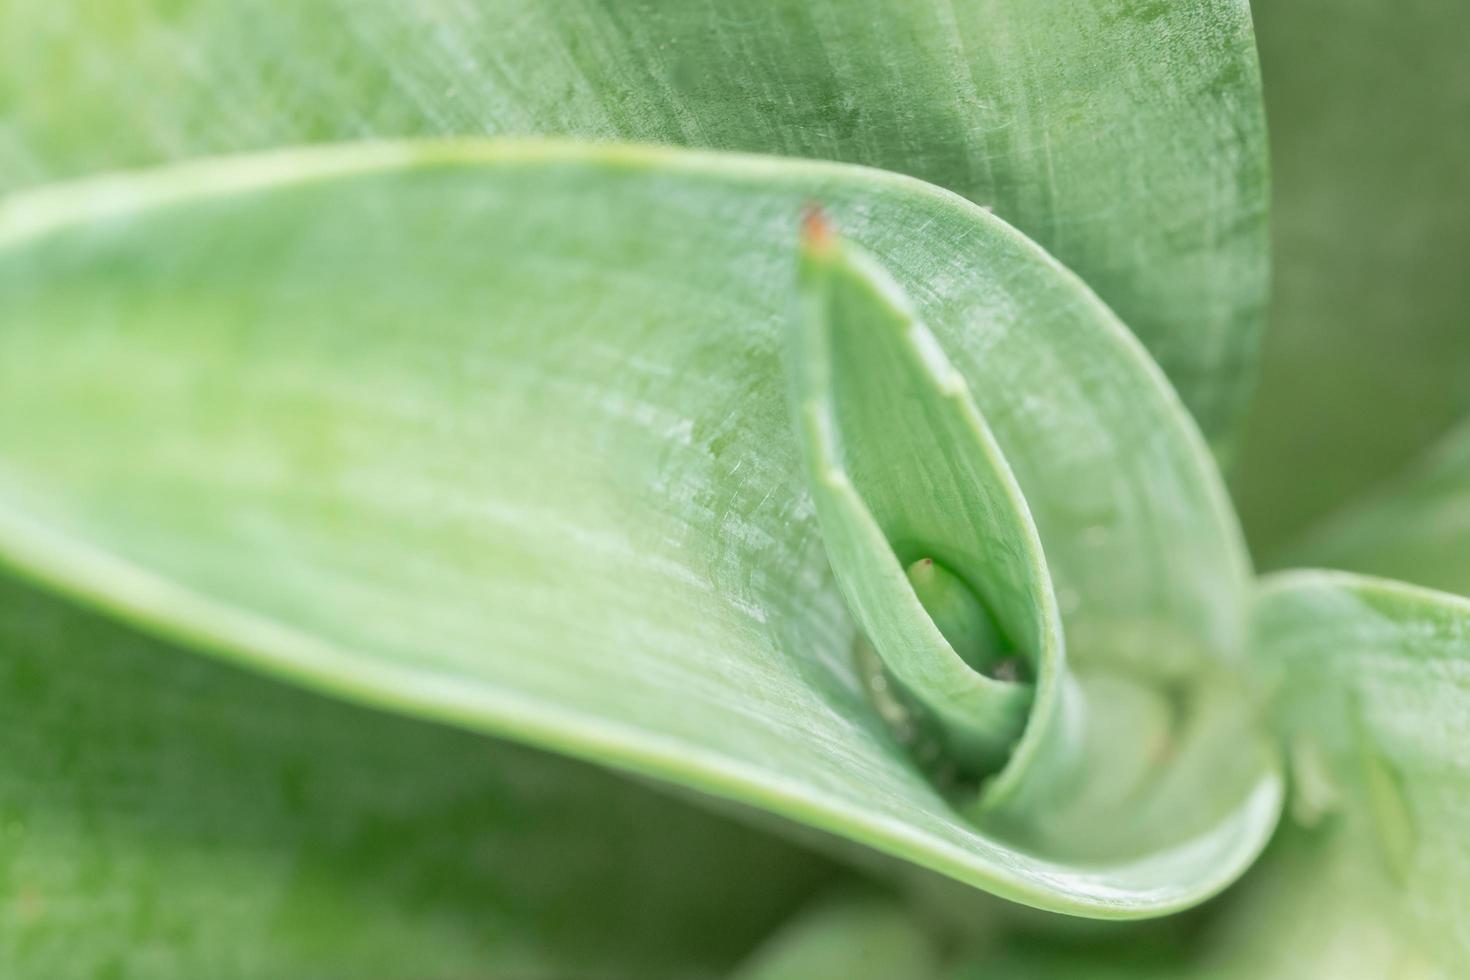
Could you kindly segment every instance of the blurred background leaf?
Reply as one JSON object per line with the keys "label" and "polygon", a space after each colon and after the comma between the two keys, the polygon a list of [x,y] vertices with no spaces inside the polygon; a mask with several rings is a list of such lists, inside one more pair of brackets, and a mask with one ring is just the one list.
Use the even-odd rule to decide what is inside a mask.
{"label": "blurred background leaf", "polygon": [[1255,8],[1270,126],[1273,182],[1273,289],[1261,381],[1243,443],[1234,489],[1254,552],[1272,566],[1297,557],[1285,546],[1310,523],[1391,477],[1470,411],[1470,127],[1470,62],[1463,43],[1470,34],[1470,5],[1439,0],[1261,0]]}
{"label": "blurred background leaf", "polygon": [[146,977],[150,980],[255,977],[427,980],[478,977],[715,977],[725,972],[835,874],[830,865],[795,847],[590,766],[445,728],[341,704],[173,648],[21,585],[0,581],[0,975],[17,978]]}
{"label": "blurred background leaf", "polygon": [[1400,475],[1323,521],[1285,553],[1288,560],[1300,565],[1329,567],[1382,575],[1470,597],[1470,421],[1451,431]]}
{"label": "blurred background leaf", "polygon": [[939,937],[918,926],[909,908],[885,895],[844,888],[819,897],[775,933],[732,974],[732,980],[933,980],[941,975],[942,946]]}

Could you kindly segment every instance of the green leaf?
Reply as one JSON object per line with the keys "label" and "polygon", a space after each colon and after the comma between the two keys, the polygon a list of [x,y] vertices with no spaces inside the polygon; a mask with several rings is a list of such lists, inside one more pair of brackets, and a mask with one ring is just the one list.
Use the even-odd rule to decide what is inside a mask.
{"label": "green leaf", "polygon": [[1293,780],[1290,820],[1256,869],[1214,907],[1181,949],[1136,936],[1121,946],[1061,942],[1048,952],[1033,944],[977,959],[972,975],[1024,978],[1201,977],[1264,980],[1306,978],[1458,977],[1470,956],[1464,884],[1470,872],[1470,841],[1464,833],[1464,815],[1470,807],[1470,600],[1345,573],[1295,572],[1266,579],[1256,615],[1257,656],[1263,668],[1278,673],[1277,727],[1290,752]]}
{"label": "green leaf", "polygon": [[[1062,664],[1061,624],[1038,535],[1012,475],[960,377],[927,327],[916,319],[900,289],[869,255],[837,238],[818,215],[808,219],[808,237],[802,256],[803,316],[795,325],[791,347],[795,418],[827,554],[858,624],[888,670],[882,685],[894,684],[913,708],[932,717],[946,757],[973,775],[990,775],[1011,760],[1019,772],[1054,725]],[[988,675],[984,668],[1009,652],[1026,667],[1043,696],[1033,700],[1033,683]],[[973,640],[994,647],[961,653]],[[1030,737],[1020,738],[1030,716]]]}
{"label": "green leaf", "polygon": [[1470,211],[1459,204],[1470,199],[1470,128],[1458,123],[1470,114],[1470,64],[1462,40],[1470,31],[1470,5],[1432,0],[1263,0],[1256,7],[1270,126],[1273,184],[1273,291],[1260,385],[1236,469],[1237,498],[1256,553],[1278,566],[1298,557],[1285,547],[1305,526],[1379,486],[1470,412],[1470,276]]}
{"label": "green leaf", "polygon": [[281,686],[169,647],[8,581],[0,581],[0,842],[0,974],[9,977],[147,977],[151,980],[251,977],[667,977],[720,976],[832,875],[830,866],[792,847],[588,766],[444,728],[355,708]]}
{"label": "green leaf", "polygon": [[[1075,661],[1181,687],[1238,661],[1246,566],[1217,475],[1197,433],[1143,350],[1095,297],[1034,245],[976,206],[916,181],[849,167],[663,150],[555,145],[385,144],[232,159],[45,192],[9,202],[0,227],[0,552],[25,572],[201,646],[328,691],[643,772],[809,823],[1022,902],[1103,917],[1145,916],[1191,904],[1224,886],[1251,860],[1276,819],[1278,780],[1253,745],[1231,751],[1249,779],[1228,799],[1197,785],[1216,774],[1183,766],[1173,799],[1206,803],[1144,853],[1092,854],[1084,865],[1028,852],[974,828],[919,774],[870,703],[852,657],[853,629],[829,573],[786,409],[780,335],[796,311],[796,215],[812,199],[893,274],[968,383],[1024,493],[1049,559]],[[1137,745],[1120,761],[1147,762],[1150,746]]]}
{"label": "green leaf", "polygon": [[1252,384],[1266,285],[1266,159],[1259,76],[1247,5],[1243,0],[1109,0],[969,0],[933,5],[894,0],[761,0],[734,11],[713,0],[674,3],[517,0],[300,0],[285,6],[238,0],[0,0],[0,188],[184,157],[362,137],[553,135],[666,143],[861,163],[919,177],[991,207],[1079,272],[1145,341],[1215,441],[1228,441]]}
{"label": "green leaf", "polygon": [[1405,472],[1380,489],[1322,522],[1285,552],[1301,563],[1387,576],[1463,595],[1470,595],[1470,424],[1462,424]]}

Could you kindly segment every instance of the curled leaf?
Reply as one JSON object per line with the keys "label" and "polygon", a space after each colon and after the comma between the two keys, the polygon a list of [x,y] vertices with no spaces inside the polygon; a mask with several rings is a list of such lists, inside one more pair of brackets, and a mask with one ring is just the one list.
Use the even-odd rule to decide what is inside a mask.
{"label": "curled leaf", "polygon": [[1236,752],[1251,777],[1219,794],[1173,791],[1171,799],[1197,800],[1190,820],[1140,821],[1127,847],[1102,842],[1084,859],[976,828],[917,771],[869,700],[851,656],[855,630],[833,583],[787,411],[781,342],[797,297],[794,219],[814,199],[905,288],[982,410],[1036,521],[1079,669],[1188,684],[1237,659],[1245,562],[1213,466],[1187,416],[1133,338],[1079,281],[1033,244],[978,207],[919,182],[852,167],[663,150],[547,144],[401,143],[349,146],[220,160],[44,191],[6,202],[0,224],[0,554],[17,569],[169,634],[322,690],[630,769],[813,825],[1022,902],[1099,917],[1139,917],[1193,904],[1231,881],[1258,851],[1276,818],[1280,786],[1267,756]]}

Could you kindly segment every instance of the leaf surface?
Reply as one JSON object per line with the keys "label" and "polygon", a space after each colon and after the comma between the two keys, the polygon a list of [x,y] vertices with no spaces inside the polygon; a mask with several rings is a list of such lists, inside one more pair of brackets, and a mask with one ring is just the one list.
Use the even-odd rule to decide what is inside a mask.
{"label": "leaf surface", "polygon": [[969,384],[1015,474],[1046,546],[1074,659],[1175,683],[1239,659],[1246,564],[1215,469],[1192,423],[1134,339],[1094,296],[1034,244],[963,199],[911,180],[850,167],[676,151],[535,144],[384,144],[231,159],[40,193],[10,202],[0,230],[0,550],[22,570],[177,636],[326,690],[630,768],[807,822],[1023,902],[1099,916],[1140,916],[1190,904],[1223,886],[1253,857],[1275,820],[1279,785],[1266,760],[1236,752],[1255,767],[1241,797],[1213,800],[1182,838],[1152,851],[1077,866],[1010,847],[961,819],[916,770],[869,702],[852,660],[853,629],[830,577],[787,414],[780,336],[795,309],[796,215],[812,199],[892,272]]}
{"label": "leaf surface", "polygon": [[1146,342],[1214,441],[1227,442],[1251,388],[1266,285],[1266,163],[1260,85],[1247,5],[1241,0],[1106,0],[969,0],[933,5],[894,0],[763,0],[733,9],[718,1],[502,0],[303,0],[286,5],[230,0],[0,0],[0,188],[186,157],[362,137],[551,136],[640,141],[854,162],[919,177],[991,207],[1077,271]]}

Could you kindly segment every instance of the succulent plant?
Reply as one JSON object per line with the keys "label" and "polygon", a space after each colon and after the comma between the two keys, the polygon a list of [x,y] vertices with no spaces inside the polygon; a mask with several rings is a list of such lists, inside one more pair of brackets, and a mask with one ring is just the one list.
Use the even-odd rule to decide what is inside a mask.
{"label": "succulent plant", "polygon": [[1249,8],[1236,0],[758,0],[742,5],[670,0],[307,0],[274,8],[247,0],[0,0],[0,743],[0,975],[20,977],[504,978],[1451,977],[1470,959],[1470,427],[1470,312],[1467,130],[1436,130],[1470,109],[1461,13],[1360,1],[1260,9],[1264,86]]}

